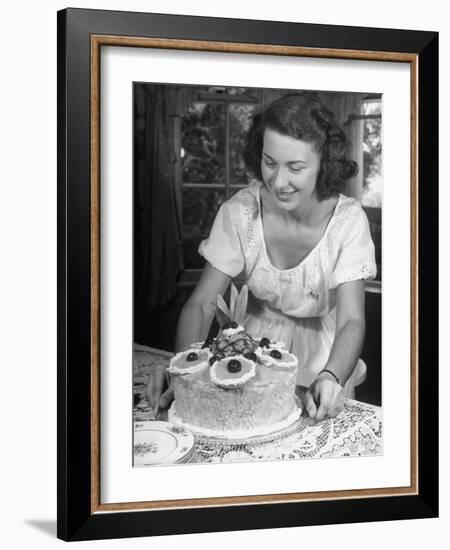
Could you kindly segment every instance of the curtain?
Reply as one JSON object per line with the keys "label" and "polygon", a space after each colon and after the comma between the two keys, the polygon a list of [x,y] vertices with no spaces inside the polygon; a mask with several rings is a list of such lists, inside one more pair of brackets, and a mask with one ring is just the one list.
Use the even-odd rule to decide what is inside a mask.
{"label": "curtain", "polygon": [[[168,305],[175,296],[177,289],[177,277],[181,268],[180,258],[181,230],[176,204],[176,196],[175,166],[177,159],[174,148],[173,121],[170,116],[169,93],[167,86],[161,85],[142,85],[141,93],[136,95],[135,106],[135,199],[135,262],[135,299],[139,302],[138,307],[148,309]],[[139,120],[142,127],[139,133]]]}

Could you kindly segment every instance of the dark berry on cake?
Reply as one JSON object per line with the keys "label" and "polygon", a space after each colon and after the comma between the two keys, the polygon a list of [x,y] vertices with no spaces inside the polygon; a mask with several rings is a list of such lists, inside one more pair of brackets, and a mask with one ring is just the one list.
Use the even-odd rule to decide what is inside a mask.
{"label": "dark berry on cake", "polygon": [[189,353],[186,359],[189,362],[193,361],[197,361],[198,360],[198,356],[197,353],[193,352]]}
{"label": "dark berry on cake", "polygon": [[230,373],[236,373],[241,371],[242,369],[242,367],[240,361],[233,359],[234,360],[230,360],[227,365],[227,368]]}
{"label": "dark berry on cake", "polygon": [[265,337],[263,337],[260,341],[259,346],[263,348],[265,347],[269,347],[270,346],[270,342],[269,338]]}
{"label": "dark berry on cake", "polygon": [[282,359],[282,355],[279,350],[276,349],[272,349],[270,353],[271,357],[272,357],[279,360]]}

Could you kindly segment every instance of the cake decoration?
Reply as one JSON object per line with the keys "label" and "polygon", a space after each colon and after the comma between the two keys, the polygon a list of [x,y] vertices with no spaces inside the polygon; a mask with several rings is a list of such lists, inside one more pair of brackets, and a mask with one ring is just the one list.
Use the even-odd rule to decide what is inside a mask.
{"label": "cake decoration", "polygon": [[284,369],[297,368],[298,362],[296,356],[290,353],[284,349],[278,349],[269,347],[267,348],[263,348],[259,350],[258,355],[259,360],[266,366]]}
{"label": "cake decoration", "polygon": [[217,295],[216,306],[216,318],[220,327],[219,333],[210,346],[211,353],[222,359],[229,356],[240,355],[244,356],[247,354],[255,351],[257,347],[257,343],[245,330],[243,325],[247,306],[248,296],[248,289],[247,285],[242,286],[241,292],[238,292],[234,284],[231,284],[230,297],[230,306],[228,307],[221,295]]}
{"label": "cake decoration", "polygon": [[269,338],[265,337],[264,337],[260,340],[259,345],[259,347],[263,348],[267,348],[270,347],[271,342],[270,342]]}
{"label": "cake decoration", "polygon": [[243,386],[256,375],[255,363],[240,356],[228,357],[216,363],[212,366],[210,371],[211,379],[216,385],[225,388],[237,388]]}
{"label": "cake decoration", "polygon": [[171,360],[168,370],[169,374],[178,375],[190,374],[201,370],[209,365],[210,352],[207,349],[191,348],[183,352],[176,354]]}

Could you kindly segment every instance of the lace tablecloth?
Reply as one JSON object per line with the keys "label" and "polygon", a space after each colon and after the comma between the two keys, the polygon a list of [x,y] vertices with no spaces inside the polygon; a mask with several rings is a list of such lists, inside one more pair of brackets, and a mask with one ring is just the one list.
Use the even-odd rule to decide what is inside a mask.
{"label": "lace tablecloth", "polygon": [[[303,418],[298,424],[293,433],[278,439],[262,442],[253,442],[245,441],[231,445],[211,443],[206,440],[196,440],[196,462],[219,462],[263,460],[340,457],[345,456],[370,456],[382,454],[382,427],[381,408],[353,400],[345,400],[344,409],[337,417],[312,425],[309,418]],[[156,364],[168,362],[172,354],[135,344],[134,355],[134,388],[135,398],[134,421],[145,421],[155,419],[153,412],[144,397],[144,389],[149,372]]]}

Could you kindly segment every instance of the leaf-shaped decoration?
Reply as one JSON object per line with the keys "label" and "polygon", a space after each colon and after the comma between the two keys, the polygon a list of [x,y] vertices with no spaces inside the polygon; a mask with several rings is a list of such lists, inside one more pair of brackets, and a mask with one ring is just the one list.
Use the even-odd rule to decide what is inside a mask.
{"label": "leaf-shaped decoration", "polygon": [[236,300],[233,320],[242,325],[243,325],[246,312],[247,308],[248,298],[248,285],[245,283],[242,287],[240,292]]}
{"label": "leaf-shaped decoration", "polygon": [[222,312],[221,310],[217,309],[216,308],[215,315],[215,316],[220,328],[224,327],[222,326],[229,322],[229,317]]}
{"label": "leaf-shaped decoration", "polygon": [[216,318],[221,328],[225,323],[231,320],[230,312],[228,307],[223,298],[219,293],[216,299],[217,308],[216,306]]}
{"label": "leaf-shaped decoration", "polygon": [[231,283],[230,292],[230,307],[229,305],[230,316],[231,320],[235,320],[234,316],[238,295],[238,291],[234,283]]}

